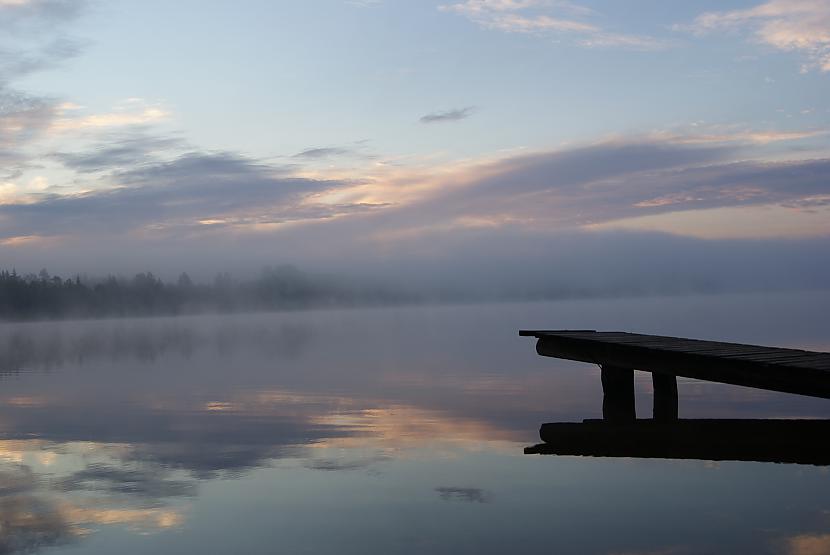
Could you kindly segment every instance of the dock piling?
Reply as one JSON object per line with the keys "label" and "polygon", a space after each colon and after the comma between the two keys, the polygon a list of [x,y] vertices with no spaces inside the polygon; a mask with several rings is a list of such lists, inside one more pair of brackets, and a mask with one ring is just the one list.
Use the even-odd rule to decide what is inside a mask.
{"label": "dock piling", "polygon": [[610,365],[601,365],[601,379],[604,393],[603,402],[603,418],[608,421],[623,422],[632,421],[636,418],[635,409],[634,380],[634,373],[633,369],[617,367]]}
{"label": "dock piling", "polygon": [[676,421],[678,418],[678,393],[676,376],[672,374],[652,372],[653,390],[653,417],[655,421]]}

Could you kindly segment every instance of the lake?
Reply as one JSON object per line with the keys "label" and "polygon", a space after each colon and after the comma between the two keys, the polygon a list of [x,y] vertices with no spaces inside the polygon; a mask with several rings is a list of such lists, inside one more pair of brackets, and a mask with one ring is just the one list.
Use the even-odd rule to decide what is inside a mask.
{"label": "lake", "polygon": [[[830,552],[830,467],[791,464],[525,455],[522,448],[538,443],[539,424],[601,417],[602,391],[596,366],[536,356],[533,339],[517,337],[519,328],[619,330],[830,351],[830,293],[779,293],[452,306],[430,306],[0,325],[0,553],[356,553],[514,553],[522,551],[585,554],[783,553],[804,555]],[[681,418],[830,418],[830,401],[682,379],[678,380]],[[651,375],[636,374],[638,416],[650,416]]]}

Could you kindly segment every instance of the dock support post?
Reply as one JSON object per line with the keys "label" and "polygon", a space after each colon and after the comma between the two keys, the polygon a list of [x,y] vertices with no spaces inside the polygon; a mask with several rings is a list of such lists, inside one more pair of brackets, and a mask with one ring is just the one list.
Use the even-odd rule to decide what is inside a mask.
{"label": "dock support post", "polygon": [[619,367],[608,365],[601,365],[601,379],[604,393],[603,404],[603,420],[622,422],[634,421],[636,417],[635,408],[634,383],[634,373],[633,369]]}
{"label": "dock support post", "polygon": [[653,417],[655,421],[676,421],[678,418],[678,394],[676,376],[671,374],[652,372],[653,388],[654,393],[653,406]]}

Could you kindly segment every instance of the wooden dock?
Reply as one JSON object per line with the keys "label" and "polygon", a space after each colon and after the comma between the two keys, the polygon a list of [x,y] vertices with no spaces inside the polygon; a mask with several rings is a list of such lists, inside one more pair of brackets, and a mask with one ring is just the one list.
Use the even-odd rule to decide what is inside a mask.
{"label": "wooden dock", "polygon": [[677,376],[775,391],[825,398],[830,398],[830,353],[630,333],[587,330],[521,330],[519,335],[538,338],[536,350],[540,355],[598,364],[602,370],[602,383],[604,392],[603,415],[607,420],[634,420],[633,370],[652,372],[654,384],[654,418],[660,420],[677,419]]}
{"label": "wooden dock", "polygon": [[[603,419],[542,424],[539,435],[545,443],[524,449],[529,454],[574,455],[608,457],[643,457],[770,462],[830,465],[830,420],[733,420],[725,419],[683,420],[678,418],[677,376],[775,391],[825,398],[830,398],[830,353],[619,332],[600,332],[592,330],[522,330],[519,335],[538,338],[536,350],[541,355],[596,364],[600,366],[603,392]],[[652,373],[654,396],[653,419],[635,419],[634,374],[635,369]]]}

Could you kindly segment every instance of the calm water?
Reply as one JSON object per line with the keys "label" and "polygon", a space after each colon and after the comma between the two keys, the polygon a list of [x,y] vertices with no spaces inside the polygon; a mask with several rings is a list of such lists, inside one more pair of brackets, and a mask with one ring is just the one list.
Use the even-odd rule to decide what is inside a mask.
{"label": "calm water", "polygon": [[[585,458],[523,455],[522,447],[536,443],[539,423],[600,417],[601,407],[599,372],[595,367],[536,356],[532,339],[517,337],[518,328],[599,328],[830,350],[830,294],[788,294],[355,310],[257,315],[0,325],[0,553],[43,551],[47,553],[501,553],[522,551],[591,554],[779,553],[800,554],[830,553],[830,470],[814,466],[727,462]],[[687,380],[680,382],[680,417],[830,418],[830,402]],[[638,414],[650,414],[650,378],[637,375]]]}

